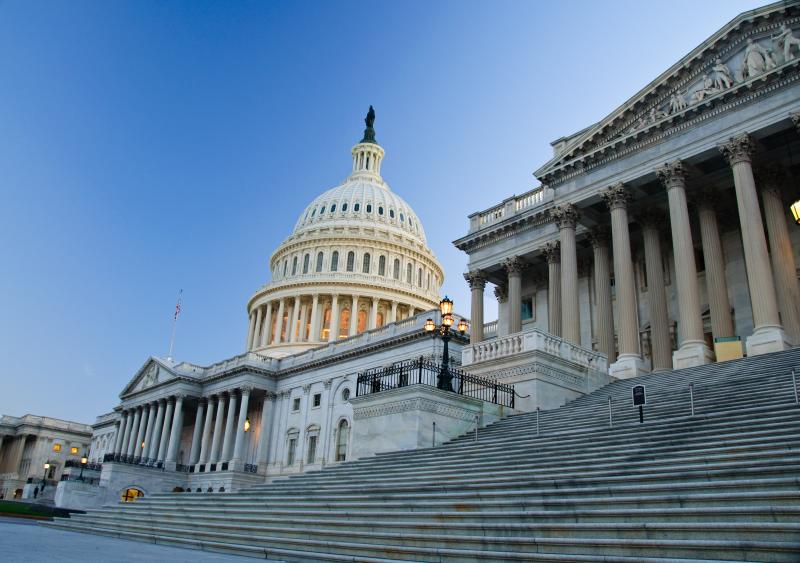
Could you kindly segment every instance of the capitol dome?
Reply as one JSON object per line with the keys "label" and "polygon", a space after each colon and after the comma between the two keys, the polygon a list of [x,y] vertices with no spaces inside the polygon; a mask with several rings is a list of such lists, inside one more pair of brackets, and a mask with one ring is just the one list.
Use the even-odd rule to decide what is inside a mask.
{"label": "capitol dome", "polygon": [[372,123],[375,114],[370,107],[364,138],[350,150],[353,156],[351,173],[342,184],[326,191],[312,201],[300,215],[292,233],[273,253],[270,260],[271,281],[257,290],[248,303],[249,326],[247,349],[275,357],[297,353],[391,323],[437,307],[444,274],[441,265],[427,245],[423,226],[413,209],[389,187],[380,174],[385,151],[376,141]]}

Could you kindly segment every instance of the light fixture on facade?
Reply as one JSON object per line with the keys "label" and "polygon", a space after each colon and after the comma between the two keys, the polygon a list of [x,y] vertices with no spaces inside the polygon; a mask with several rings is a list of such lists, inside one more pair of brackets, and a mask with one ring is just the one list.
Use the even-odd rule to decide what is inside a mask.
{"label": "light fixture on facade", "polygon": [[249,417],[245,419],[244,426],[244,432],[248,432],[250,428],[251,424]]}
{"label": "light fixture on facade", "polygon": [[790,207],[793,217],[796,223],[800,225],[800,200],[796,200]]}

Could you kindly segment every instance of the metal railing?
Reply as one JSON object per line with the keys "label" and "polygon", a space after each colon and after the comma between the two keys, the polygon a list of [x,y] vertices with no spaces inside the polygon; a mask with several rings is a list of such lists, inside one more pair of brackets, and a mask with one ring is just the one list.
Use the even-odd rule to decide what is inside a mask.
{"label": "metal railing", "polygon": [[[65,461],[64,468],[81,468],[82,466],[80,460],[74,459],[69,459]],[[83,466],[84,470],[102,471],[102,463],[97,463],[90,462]]]}
{"label": "metal railing", "polygon": [[[358,375],[356,389],[356,396],[372,394],[413,385],[426,385],[438,388],[442,367],[434,362],[427,361],[422,357],[418,359],[399,362],[387,367],[372,368]],[[447,369],[452,378],[451,385],[454,393],[500,405],[514,408],[515,391],[513,385],[503,384],[473,375],[451,367]]]}
{"label": "metal railing", "polygon": [[61,481],[79,482],[84,483],[88,485],[98,485],[100,481],[100,477],[90,477],[86,476],[81,478],[79,475],[64,473],[61,477]]}
{"label": "metal railing", "polygon": [[136,465],[146,467],[150,467],[159,469],[163,469],[163,462],[150,458],[141,458],[132,456],[110,453],[106,453],[103,458],[103,462],[110,462],[121,463],[131,465]]}

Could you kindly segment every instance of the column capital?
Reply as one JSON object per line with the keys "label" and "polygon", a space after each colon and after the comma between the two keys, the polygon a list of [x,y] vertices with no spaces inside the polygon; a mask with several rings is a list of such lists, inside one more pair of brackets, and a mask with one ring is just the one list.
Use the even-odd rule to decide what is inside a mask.
{"label": "column capital", "polygon": [[241,386],[239,390],[242,395],[248,395],[254,390],[253,386]]}
{"label": "column capital", "polygon": [[778,163],[771,162],[760,166],[754,170],[754,174],[757,186],[763,192],[774,192],[780,194],[782,186],[785,184],[786,176],[784,169]]}
{"label": "column capital", "polygon": [[508,295],[508,290],[507,286],[503,285],[497,285],[494,289],[494,293],[499,303],[500,302],[506,302]]}
{"label": "column capital", "polygon": [[610,210],[621,208],[626,208],[631,196],[627,187],[625,184],[620,182],[608,188],[601,193],[602,198]]}
{"label": "column capital", "polygon": [[798,133],[800,133],[800,113],[792,113],[791,112],[790,117],[793,123],[797,129]]}
{"label": "column capital", "polygon": [[580,214],[576,206],[570,203],[563,203],[565,204],[558,205],[550,209],[550,215],[553,219],[560,230],[568,228],[574,229],[575,228]]}
{"label": "column capital", "polygon": [[380,300],[380,298],[378,297],[372,297],[372,301],[373,305],[379,302]]}
{"label": "column capital", "polygon": [[731,166],[741,162],[751,162],[755,149],[755,143],[750,135],[746,133],[735,137],[731,137],[728,142],[718,147],[724,157]]}
{"label": "column capital", "polygon": [[592,248],[607,247],[609,246],[609,232],[607,227],[603,225],[598,225],[590,230],[588,234],[588,238]]}
{"label": "column capital", "polygon": [[560,241],[552,241],[545,244],[542,249],[548,263],[560,263],[561,258],[560,251]]}
{"label": "column capital", "polygon": [[464,273],[463,276],[467,282],[471,290],[479,289],[481,290],[485,289],[486,283],[487,281],[484,273],[480,270],[475,270]]}
{"label": "column capital", "polygon": [[660,210],[651,208],[642,212],[637,215],[637,220],[643,229],[660,231],[663,230],[667,223],[664,213]]}
{"label": "column capital", "polygon": [[688,173],[686,168],[681,160],[676,160],[671,162],[666,163],[662,166],[656,168],[656,175],[664,187],[668,190],[676,187],[685,188],[686,180]]}
{"label": "column capital", "polygon": [[504,268],[509,276],[516,275],[521,275],[522,270],[525,268],[526,264],[520,257],[516,256],[512,256],[504,260],[502,264]]}

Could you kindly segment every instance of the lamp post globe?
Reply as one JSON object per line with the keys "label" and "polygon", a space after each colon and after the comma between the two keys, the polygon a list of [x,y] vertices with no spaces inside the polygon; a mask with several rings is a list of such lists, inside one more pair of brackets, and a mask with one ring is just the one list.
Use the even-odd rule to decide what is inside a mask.
{"label": "lamp post globe", "polygon": [[87,464],[88,462],[88,458],[86,453],[84,451],[84,455],[81,457],[80,462],[81,467],[80,471],[79,480],[83,482],[83,474],[84,468]]}
{"label": "lamp post globe", "polygon": [[[424,331],[434,337],[438,336],[443,341],[443,350],[442,361],[437,379],[437,388],[447,391],[454,391],[452,384],[453,377],[450,371],[449,364],[449,342],[452,337],[452,328],[455,321],[452,313],[453,309],[453,301],[446,296],[440,302],[439,307],[441,315],[441,325],[437,326],[432,318],[427,319],[424,325]],[[467,322],[462,318],[457,325],[457,329],[462,336],[468,328]]]}

